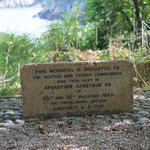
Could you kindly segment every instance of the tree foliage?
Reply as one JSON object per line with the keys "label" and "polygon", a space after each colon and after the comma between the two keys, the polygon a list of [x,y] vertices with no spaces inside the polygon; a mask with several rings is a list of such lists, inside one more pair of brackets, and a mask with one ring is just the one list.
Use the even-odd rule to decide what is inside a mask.
{"label": "tree foliage", "polygon": [[114,37],[114,35],[121,34],[126,32],[129,33],[133,32],[137,34],[138,34],[141,32],[142,22],[143,20],[147,22],[150,20],[150,13],[149,15],[150,9],[150,1],[148,0],[105,0],[107,1],[101,0],[87,0],[86,3],[86,15],[88,16],[88,20],[94,22],[92,21],[97,22],[100,34],[99,36],[101,36],[102,35],[104,40],[104,35],[108,35],[112,37]]}

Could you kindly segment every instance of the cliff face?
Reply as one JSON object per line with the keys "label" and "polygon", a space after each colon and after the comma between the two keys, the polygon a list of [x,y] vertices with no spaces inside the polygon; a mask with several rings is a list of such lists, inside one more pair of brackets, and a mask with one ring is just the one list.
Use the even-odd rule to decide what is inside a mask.
{"label": "cliff face", "polygon": [[62,14],[63,16],[64,12],[68,11],[74,7],[74,3],[75,1],[78,5],[82,6],[83,5],[85,0],[48,0],[44,2],[43,3],[43,10],[33,17],[39,16],[38,17],[42,18],[40,19],[52,20],[62,18],[63,20]]}

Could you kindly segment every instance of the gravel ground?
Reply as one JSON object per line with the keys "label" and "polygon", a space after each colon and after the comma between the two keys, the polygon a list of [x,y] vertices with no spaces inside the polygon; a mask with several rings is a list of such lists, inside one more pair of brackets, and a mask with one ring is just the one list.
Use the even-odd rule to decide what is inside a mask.
{"label": "gravel ground", "polygon": [[33,118],[24,120],[23,118],[17,118],[13,119],[9,118],[4,118],[9,114],[13,115],[17,112],[22,112],[22,100],[19,98],[0,98],[0,150],[104,150],[102,149],[111,150],[150,150],[150,91],[137,91],[134,95],[134,109],[133,113],[126,113],[106,115],[97,115],[81,117],[66,117],[54,119],[40,120],[37,118]]}

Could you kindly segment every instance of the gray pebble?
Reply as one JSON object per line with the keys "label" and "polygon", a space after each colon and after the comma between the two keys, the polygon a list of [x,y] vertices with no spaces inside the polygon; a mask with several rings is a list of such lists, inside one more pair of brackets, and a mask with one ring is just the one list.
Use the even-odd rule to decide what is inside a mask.
{"label": "gray pebble", "polygon": [[124,119],[123,122],[130,125],[130,123],[131,125],[133,121],[129,119]]}
{"label": "gray pebble", "polygon": [[21,107],[13,107],[14,110],[18,111],[20,108]]}
{"label": "gray pebble", "polygon": [[23,120],[18,119],[14,122],[21,125],[22,125],[26,122]]}
{"label": "gray pebble", "polygon": [[1,118],[3,116],[3,112],[1,110],[0,115]]}
{"label": "gray pebble", "polygon": [[11,117],[9,115],[5,114],[4,113],[3,118],[5,120],[7,120]]}
{"label": "gray pebble", "polygon": [[134,99],[138,99],[138,95],[136,93],[134,96]]}
{"label": "gray pebble", "polygon": [[6,128],[0,128],[0,132],[7,132],[9,130]]}
{"label": "gray pebble", "polygon": [[0,123],[0,126],[3,127],[10,127],[10,128],[14,126],[14,123]]}
{"label": "gray pebble", "polygon": [[22,126],[19,124],[14,124],[13,122],[7,123],[3,123],[5,122],[1,123],[0,122],[0,127],[5,127],[9,128],[16,129],[20,128]]}
{"label": "gray pebble", "polygon": [[16,115],[15,115],[10,118],[13,120],[21,119],[23,117]]}
{"label": "gray pebble", "polygon": [[133,113],[126,112],[125,114],[124,112],[124,115],[130,118],[134,117],[133,116]]}
{"label": "gray pebble", "polygon": [[15,124],[10,127],[10,128],[15,129],[21,129],[22,127],[23,126],[19,124]]}
{"label": "gray pebble", "polygon": [[146,105],[143,105],[142,108],[144,109],[148,109],[149,111],[150,107],[150,106]]}
{"label": "gray pebble", "polygon": [[136,121],[138,118],[142,118],[142,115],[140,114],[134,114],[133,117]]}
{"label": "gray pebble", "polygon": [[5,112],[6,115],[14,115],[14,111],[10,111],[12,110]]}
{"label": "gray pebble", "polygon": [[103,115],[97,115],[98,118],[103,119],[106,117]]}
{"label": "gray pebble", "polygon": [[11,120],[4,120],[4,123],[8,123],[13,124],[13,121]]}
{"label": "gray pebble", "polygon": [[63,117],[62,119],[63,121],[67,121],[68,119],[68,117]]}
{"label": "gray pebble", "polygon": [[14,116],[22,116],[22,113],[20,112],[16,112],[15,111]]}
{"label": "gray pebble", "polygon": [[138,118],[138,122],[141,123],[147,122],[150,121],[149,119],[144,117],[145,118]]}
{"label": "gray pebble", "polygon": [[4,119],[0,118],[0,122],[3,122],[3,120]]}
{"label": "gray pebble", "polygon": [[141,111],[137,113],[140,114],[144,116],[150,115],[149,114],[149,112],[145,111]]}
{"label": "gray pebble", "polygon": [[73,116],[68,118],[71,120],[75,120],[79,117],[75,116]]}
{"label": "gray pebble", "polygon": [[138,107],[134,107],[134,111],[137,112],[142,110]]}
{"label": "gray pebble", "polygon": [[118,119],[118,116],[115,114],[111,114],[111,117],[114,119]]}
{"label": "gray pebble", "polygon": [[100,125],[104,125],[103,126],[107,124],[106,121],[107,120],[97,119],[95,121],[94,119],[94,124],[98,126]]}
{"label": "gray pebble", "polygon": [[146,98],[149,98],[150,96],[150,91],[147,91],[144,93]]}
{"label": "gray pebble", "polygon": [[137,99],[143,100],[144,98],[145,100],[145,96],[141,95],[139,95]]}

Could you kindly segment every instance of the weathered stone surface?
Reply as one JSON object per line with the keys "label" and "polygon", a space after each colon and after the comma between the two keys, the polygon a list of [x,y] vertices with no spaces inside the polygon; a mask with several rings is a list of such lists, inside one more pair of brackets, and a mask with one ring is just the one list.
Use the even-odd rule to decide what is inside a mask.
{"label": "weathered stone surface", "polygon": [[28,64],[23,67],[21,74],[21,78],[23,101],[23,113],[24,117],[34,117],[38,116],[55,117],[70,116],[91,114],[95,114],[114,113],[132,111],[133,103],[133,87],[132,83],[133,73],[133,64],[128,61],[104,61],[100,62],[85,62],[63,63],[54,63],[32,64]]}

